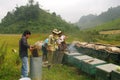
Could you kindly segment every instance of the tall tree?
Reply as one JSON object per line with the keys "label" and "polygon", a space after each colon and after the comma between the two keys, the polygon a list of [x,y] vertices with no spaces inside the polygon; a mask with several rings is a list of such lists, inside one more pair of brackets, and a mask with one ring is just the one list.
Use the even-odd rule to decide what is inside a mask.
{"label": "tall tree", "polygon": [[32,5],[33,5],[34,1],[35,0],[29,0],[29,4]]}

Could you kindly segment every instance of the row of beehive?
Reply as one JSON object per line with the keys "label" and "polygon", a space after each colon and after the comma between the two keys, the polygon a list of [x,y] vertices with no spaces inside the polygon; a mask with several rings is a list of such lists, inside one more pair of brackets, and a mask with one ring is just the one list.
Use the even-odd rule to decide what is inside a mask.
{"label": "row of beehive", "polygon": [[118,53],[111,53],[104,50],[96,50],[91,48],[83,47],[77,47],[76,45],[76,49],[80,52],[87,55],[98,58],[104,60],[108,62],[111,62],[116,64],[120,64],[120,59],[119,61],[120,57],[120,54]]}
{"label": "row of beehive", "polygon": [[120,72],[119,72],[116,70],[119,66],[116,65],[111,63],[108,63],[102,60],[91,57],[87,55],[83,55],[79,53],[65,53],[64,60],[65,62],[74,66],[78,68],[84,72],[85,72],[93,76],[95,76],[95,79],[98,80],[120,80]]}
{"label": "row of beehive", "polygon": [[93,49],[98,50],[104,50],[111,53],[116,53],[116,54],[120,53],[120,48],[112,45],[98,44],[93,43],[81,42],[77,41],[76,43],[75,41],[75,45],[79,47],[84,47]]}

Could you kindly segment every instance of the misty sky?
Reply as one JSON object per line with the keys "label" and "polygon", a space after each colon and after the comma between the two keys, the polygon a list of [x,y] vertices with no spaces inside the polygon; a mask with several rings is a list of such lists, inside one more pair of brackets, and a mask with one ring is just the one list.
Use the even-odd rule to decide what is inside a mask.
{"label": "misty sky", "polygon": [[[56,14],[61,16],[62,18],[68,22],[77,22],[80,18],[81,16],[91,14],[95,14],[99,15],[102,12],[107,11],[107,9],[111,7],[115,7],[119,5],[120,5],[120,0],[34,0],[35,2],[38,1],[40,5],[40,9],[41,8],[45,10],[49,10],[51,12],[56,12]],[[0,20],[6,15],[8,11],[13,11],[11,10],[15,9],[16,5],[19,6],[27,4],[28,0],[0,0]]]}

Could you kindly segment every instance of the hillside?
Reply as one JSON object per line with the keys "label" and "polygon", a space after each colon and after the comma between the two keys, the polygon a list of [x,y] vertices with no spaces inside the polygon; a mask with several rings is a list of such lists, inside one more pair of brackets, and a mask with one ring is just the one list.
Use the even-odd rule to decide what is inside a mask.
{"label": "hillside", "polygon": [[120,18],[115,20],[114,20],[103,24],[95,27],[89,28],[86,30],[95,30],[100,32],[101,31],[108,31],[115,30],[113,31],[117,30],[115,31],[120,30]]}
{"label": "hillside", "polygon": [[104,12],[99,15],[93,15],[91,14],[86,16],[82,16],[80,19],[76,24],[78,26],[82,29],[84,29],[92,27],[103,24],[107,22],[112,21],[116,19],[120,18],[120,6],[116,7],[112,8],[113,7],[109,8],[106,12]]}
{"label": "hillside", "polygon": [[119,46],[120,44],[120,18],[115,20],[114,20],[103,24],[95,27],[89,28],[82,30],[80,30],[79,35],[77,35],[80,41],[89,42],[91,43],[92,42],[105,44],[109,44]]}
{"label": "hillside", "polygon": [[50,32],[53,28],[57,28],[65,32],[69,32],[78,30],[78,27],[77,27],[72,24],[68,23],[59,16],[61,15],[57,15],[54,11],[53,13],[49,13],[49,11],[44,10],[39,7],[39,3],[38,2],[34,4],[33,2],[31,3],[29,3],[24,6],[22,6],[18,7],[18,6],[13,10],[12,11],[7,13],[7,14],[2,20],[0,24],[0,33],[20,33],[24,31],[26,29],[28,29],[32,31],[30,32],[37,33],[41,33],[39,32],[46,33]]}

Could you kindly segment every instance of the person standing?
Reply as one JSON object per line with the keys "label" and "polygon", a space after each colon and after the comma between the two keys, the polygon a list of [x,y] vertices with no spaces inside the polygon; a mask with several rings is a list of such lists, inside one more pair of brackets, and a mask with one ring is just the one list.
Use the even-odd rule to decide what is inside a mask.
{"label": "person standing", "polygon": [[42,49],[43,57],[43,61],[45,61],[45,63],[48,59],[48,55],[47,57],[48,51],[47,49],[48,45],[48,38],[46,39],[45,40],[42,45]]}
{"label": "person standing", "polygon": [[63,31],[59,31],[58,34],[59,38],[58,39],[58,52],[57,61],[60,65],[61,64],[63,59],[64,53],[65,49],[66,51],[67,46],[65,41],[66,37],[62,32]]}
{"label": "person standing", "polygon": [[27,39],[30,37],[31,33],[31,32],[27,30],[25,30],[20,40],[19,41],[19,55],[22,62],[21,71],[21,77],[28,77],[28,69],[29,71],[28,62],[28,49],[30,49],[31,51],[32,47],[28,44]]}
{"label": "person standing", "polygon": [[57,59],[56,61],[57,56],[56,49],[57,51],[58,47],[57,41],[58,35],[57,36],[58,30],[57,29],[53,29],[51,36],[50,34],[48,38],[49,39],[48,44],[48,63],[49,65],[47,66],[51,66],[51,65],[56,63]]}

